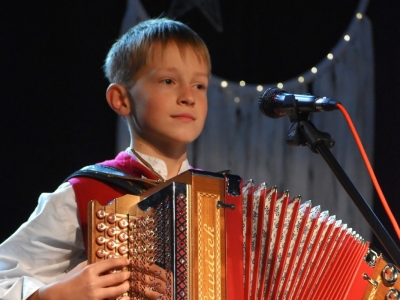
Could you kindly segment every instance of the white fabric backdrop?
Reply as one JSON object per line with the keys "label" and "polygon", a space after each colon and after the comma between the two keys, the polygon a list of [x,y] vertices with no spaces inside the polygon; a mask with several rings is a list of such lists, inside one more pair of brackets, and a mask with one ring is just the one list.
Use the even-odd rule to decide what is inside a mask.
{"label": "white fabric backdrop", "polygon": [[[312,199],[314,205],[321,205],[322,210],[329,210],[331,215],[336,215],[367,240],[371,239],[369,227],[322,158],[305,147],[291,147],[286,144],[286,138],[290,123],[289,118],[269,119],[260,113],[257,104],[259,93],[254,85],[242,87],[230,81],[225,89],[220,84],[223,79],[212,76],[209,87],[209,112],[203,133],[189,148],[189,161],[196,167],[211,171],[230,170],[246,179],[252,179],[257,183],[266,182],[268,186],[277,185],[280,191],[289,189],[291,196],[301,195],[304,200]],[[315,75],[310,72],[303,74],[306,82],[300,84],[296,78],[283,83],[283,88],[293,93],[305,93],[307,83],[313,84],[313,94],[333,98],[341,102],[351,116],[370,159],[373,157],[374,129],[374,90],[372,33],[370,21],[365,16],[349,25],[350,41],[338,43],[333,52],[334,60],[325,60],[317,65],[319,70]],[[358,149],[342,114],[338,111],[313,114],[311,119],[318,129],[330,133],[337,144],[331,150],[350,178],[370,205],[372,204],[373,192],[372,185]],[[130,0],[121,32],[134,25],[136,20],[148,18],[137,0]],[[118,132],[117,152],[124,149],[129,145],[126,127],[121,120]],[[140,17],[132,17],[134,8],[140,13]],[[360,7],[364,10],[366,1],[361,1]],[[235,96],[239,98],[239,102],[234,101]],[[267,84],[264,88],[272,86]]]}

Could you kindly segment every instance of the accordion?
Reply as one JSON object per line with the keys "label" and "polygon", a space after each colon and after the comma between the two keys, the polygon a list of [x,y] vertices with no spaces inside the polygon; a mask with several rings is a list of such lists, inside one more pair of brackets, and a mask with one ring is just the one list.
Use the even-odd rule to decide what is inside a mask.
{"label": "accordion", "polygon": [[[139,196],[127,195],[113,200],[104,207],[94,200],[89,203],[89,264],[108,258],[124,256],[133,261],[129,267],[132,281],[139,280],[136,276],[143,270],[155,264],[168,272],[168,299],[316,299],[400,299],[400,284],[397,278],[399,269],[369,247],[369,243],[363,239],[339,220],[307,201],[302,204],[300,196],[291,199],[288,192],[279,193],[276,187],[268,188],[264,183],[257,186],[251,181],[243,182],[239,176],[190,170],[145,192]],[[133,286],[127,293],[132,299],[145,299]]]}

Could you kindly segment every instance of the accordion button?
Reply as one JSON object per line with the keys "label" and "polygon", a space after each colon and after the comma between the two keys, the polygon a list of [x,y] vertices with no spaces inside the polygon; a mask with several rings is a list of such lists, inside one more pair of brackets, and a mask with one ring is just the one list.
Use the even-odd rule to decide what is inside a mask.
{"label": "accordion button", "polygon": [[107,217],[107,221],[112,224],[115,223],[116,217],[114,213],[110,213]]}
{"label": "accordion button", "polygon": [[107,255],[107,259],[116,258],[117,256],[113,253],[111,253]]}
{"label": "accordion button", "polygon": [[128,249],[126,245],[120,245],[122,246],[118,247],[118,253],[121,255],[125,255],[128,251]]}
{"label": "accordion button", "polygon": [[103,209],[99,209],[96,214],[97,218],[102,219],[104,218],[106,214],[104,210]]}
{"label": "accordion button", "polygon": [[107,228],[105,224],[103,223],[98,223],[96,227],[99,232],[102,232]]}
{"label": "accordion button", "polygon": [[126,228],[128,225],[128,221],[125,219],[120,219],[118,222],[119,229],[120,228]]}
{"label": "accordion button", "polygon": [[115,248],[116,246],[116,244],[114,240],[111,240],[107,242],[107,248],[111,250]]}
{"label": "accordion button", "polygon": [[114,236],[115,234],[115,227],[111,227],[107,229],[107,235],[110,236]]}
{"label": "accordion button", "polygon": [[98,245],[103,245],[106,241],[105,237],[101,236],[100,236],[96,238],[96,241]]}
{"label": "accordion button", "polygon": [[128,236],[126,232],[122,232],[118,234],[118,240],[122,242],[126,241],[128,238]]}
{"label": "accordion button", "polygon": [[98,251],[97,249],[96,255],[97,257],[103,259],[106,254],[105,250],[103,249],[99,249]]}

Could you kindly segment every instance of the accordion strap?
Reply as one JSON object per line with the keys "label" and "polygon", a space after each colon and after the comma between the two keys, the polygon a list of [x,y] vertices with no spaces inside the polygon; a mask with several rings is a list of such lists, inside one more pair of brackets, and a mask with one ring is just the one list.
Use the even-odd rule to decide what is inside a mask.
{"label": "accordion strap", "polygon": [[121,188],[131,194],[137,195],[141,193],[145,190],[149,188],[158,184],[160,182],[157,180],[152,180],[144,178],[138,178],[130,175],[114,167],[99,164],[87,166],[75,172],[66,178],[65,182],[70,180],[71,178],[80,177],[85,177],[95,179],[104,183],[108,185],[117,187]]}

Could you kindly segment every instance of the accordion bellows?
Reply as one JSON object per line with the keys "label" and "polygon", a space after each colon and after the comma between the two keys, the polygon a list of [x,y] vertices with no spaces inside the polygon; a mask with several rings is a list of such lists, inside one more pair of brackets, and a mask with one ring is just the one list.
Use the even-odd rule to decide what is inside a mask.
{"label": "accordion bellows", "polygon": [[106,206],[102,206],[95,200],[89,204],[89,263],[113,257],[125,256],[131,260],[132,285],[127,294],[134,299],[146,299],[134,283],[140,280],[140,274],[154,264],[166,270],[169,290],[163,295],[169,299],[323,299],[398,299],[399,282],[397,276],[399,270],[370,248],[368,243],[334,216],[307,201],[302,204],[300,196],[291,198],[288,191],[279,193],[276,187],[268,188],[265,184],[255,185],[251,180],[243,183],[241,177],[190,170],[138,196],[127,195],[113,200]]}

